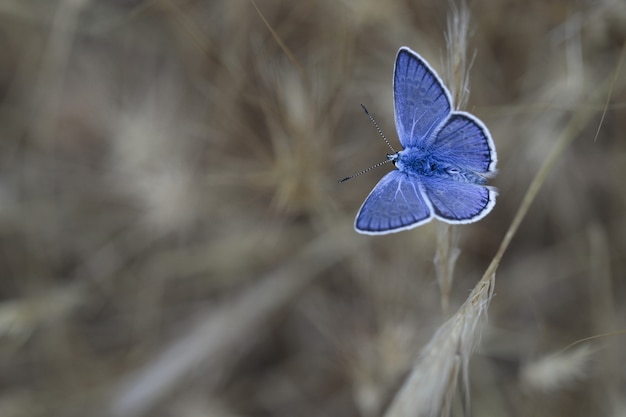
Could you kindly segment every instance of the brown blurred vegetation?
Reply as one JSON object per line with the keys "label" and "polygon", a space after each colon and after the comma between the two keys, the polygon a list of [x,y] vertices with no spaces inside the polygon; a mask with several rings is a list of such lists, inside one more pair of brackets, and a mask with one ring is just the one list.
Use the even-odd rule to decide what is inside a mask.
{"label": "brown blurred vegetation", "polygon": [[[377,416],[386,407],[420,349],[443,321],[433,266],[436,224],[381,238],[356,235],[351,223],[363,199],[388,167],[339,185],[337,180],[383,159],[387,150],[359,106],[364,102],[395,146],[391,78],[396,50],[404,44],[419,52],[441,71],[446,48],[444,37],[449,1],[257,1],[278,42],[250,1],[207,0],[7,1],[0,3],[0,415],[4,417],[75,416]],[[552,390],[520,377],[528,363],[586,337],[626,328],[626,66],[618,67],[626,40],[626,8],[622,0],[578,1],[475,1],[470,4],[472,33],[469,56],[475,51],[468,108],[489,126],[498,150],[500,195],[494,211],[479,223],[460,227],[460,255],[452,296],[452,309],[461,304],[490,261],[531,180],[573,114],[592,114],[590,123],[559,160],[502,262],[480,353],[474,357],[470,373],[473,413],[483,416],[625,415],[626,409],[626,336],[608,336],[589,342],[591,360],[567,365],[580,371]]]}

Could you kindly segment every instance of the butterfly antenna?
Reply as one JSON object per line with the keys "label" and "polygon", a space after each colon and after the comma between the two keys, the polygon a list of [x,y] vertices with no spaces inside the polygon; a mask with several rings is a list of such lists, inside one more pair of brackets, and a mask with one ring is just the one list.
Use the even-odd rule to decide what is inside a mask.
{"label": "butterfly antenna", "polygon": [[395,149],[392,146],[380,128],[378,124],[371,114],[368,111],[366,107],[362,104],[361,105],[361,106],[364,111],[372,123],[373,123],[379,134],[388,146],[391,149],[392,153],[396,153]]}
{"label": "butterfly antenna", "polygon": [[392,161],[394,159],[388,159],[386,160],[378,163],[353,175],[351,175],[340,180],[337,182],[341,183],[366,173],[373,169],[383,165]]}

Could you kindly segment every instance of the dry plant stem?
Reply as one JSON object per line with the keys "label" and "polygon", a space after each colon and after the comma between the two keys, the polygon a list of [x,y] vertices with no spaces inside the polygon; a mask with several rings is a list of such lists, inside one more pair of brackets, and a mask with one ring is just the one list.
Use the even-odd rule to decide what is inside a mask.
{"label": "dry plant stem", "polygon": [[458,239],[458,228],[443,222],[439,222],[437,226],[437,248],[434,261],[436,274],[440,292],[442,311],[445,318],[450,316],[449,300],[453,281],[455,264],[461,252],[457,245]]}
{"label": "dry plant stem", "polygon": [[[458,8],[451,2],[451,12],[448,18],[446,36],[446,43],[448,56],[446,70],[447,83],[450,87],[456,109],[460,109],[467,101],[469,91],[466,61],[467,43],[470,14],[466,4],[463,0]],[[445,318],[450,316],[449,300],[453,282],[455,265],[461,251],[458,245],[458,228],[445,223],[439,223],[437,229],[437,248],[434,261],[437,280],[440,291],[442,313]]]}
{"label": "dry plant stem", "polygon": [[[170,0],[160,0],[157,4],[173,14],[187,34],[193,42],[195,46],[199,48],[204,54],[208,56],[213,48],[209,38],[192,22],[190,20],[189,16],[181,11],[179,4]],[[137,8],[146,7],[150,2],[146,2]],[[141,10],[137,10],[138,13]]]}
{"label": "dry plant stem", "polygon": [[543,164],[531,183],[501,244],[496,254],[492,260],[481,280],[485,280],[497,270],[499,263],[536,196],[555,163],[558,158],[586,125],[595,113],[587,109],[584,105],[582,110],[576,112],[570,120],[570,122],[556,143],[549,156],[545,159]]}
{"label": "dry plant stem", "polygon": [[[467,369],[470,357],[478,343],[480,336],[479,326],[486,315],[488,306],[493,294],[495,283],[495,274],[501,259],[544,182],[557,160],[567,147],[578,135],[596,113],[586,105],[596,101],[597,97],[592,97],[589,103],[583,103],[573,115],[531,183],[505,235],[497,252],[480,281],[476,285],[468,299],[454,315],[439,328],[429,343],[424,347],[416,364],[385,415],[387,417],[446,416],[447,398],[455,393],[459,370],[462,369],[466,395],[466,405],[468,402]],[[605,84],[595,91],[603,93],[612,88]],[[618,75],[624,54],[616,71]],[[461,366],[454,365],[460,358]]]}
{"label": "dry plant stem", "polygon": [[259,16],[265,25],[272,35],[274,39],[279,46],[298,70],[302,76],[305,74],[304,68],[296,58],[295,56],[287,46],[276,32],[271,25],[266,19],[257,5],[255,0],[250,0],[256,10]]}
{"label": "dry plant stem", "polygon": [[469,96],[469,68],[467,64],[467,56],[469,32],[470,12],[465,1],[462,0],[458,8],[452,1],[450,2],[451,10],[447,20],[447,29],[445,34],[447,55],[446,67],[446,80],[451,92],[453,101],[453,105],[456,110],[462,109],[467,103]]}
{"label": "dry plant stem", "polygon": [[[587,124],[594,115],[593,106],[595,100],[592,96],[588,103],[581,103],[577,110],[571,118],[569,123],[557,141],[549,156],[544,161],[540,169],[534,178],[525,194],[516,214],[497,252],[482,278],[481,281],[486,279],[495,272],[503,255],[515,234],[538,192],[557,159]],[[626,45],[623,45],[622,52],[614,76],[609,86],[603,85],[595,91],[604,92],[608,90],[608,94],[611,95],[617,77],[620,72],[626,50]]]}
{"label": "dry plant stem", "polygon": [[290,301],[310,282],[320,276],[322,272],[360,247],[352,234],[346,235],[344,229],[332,231],[319,237],[288,262],[259,280],[255,287],[228,303],[201,314],[185,335],[172,343],[128,380],[121,383],[111,401],[107,416],[135,417],[146,415],[189,376],[200,371],[204,375],[217,375],[227,372],[229,351],[241,353],[258,332],[264,328],[263,324],[282,307]]}
{"label": "dry plant stem", "polygon": [[431,340],[422,350],[418,361],[386,413],[384,417],[446,416],[446,410],[450,410],[460,372],[466,374],[468,361],[479,340],[479,327],[487,310],[488,305],[493,293],[493,284],[495,277],[485,282],[481,281],[475,288],[456,314],[443,324],[437,331]]}

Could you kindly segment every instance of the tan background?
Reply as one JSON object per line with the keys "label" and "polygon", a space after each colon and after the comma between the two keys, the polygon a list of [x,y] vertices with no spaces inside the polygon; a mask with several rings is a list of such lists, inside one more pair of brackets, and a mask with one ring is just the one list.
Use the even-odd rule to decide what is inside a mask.
{"label": "tan background", "polygon": [[[447,1],[257,1],[283,49],[250,1],[26,1],[0,2],[0,415],[9,417],[68,416],[378,416],[390,401],[420,349],[444,320],[433,265],[437,224],[385,237],[358,236],[352,229],[353,218],[363,199],[389,166],[343,184],[336,181],[384,159],[387,149],[359,106],[364,102],[396,148],[391,82],[395,53],[404,44],[417,51],[441,72],[446,58],[445,30],[450,8]],[[568,351],[561,364],[534,362],[582,338],[626,328],[626,109],[626,66],[622,66],[608,96],[626,40],[626,8],[622,1],[512,1],[474,0],[468,54],[476,53],[470,75],[471,91],[467,107],[489,126],[499,154],[498,202],[492,213],[479,223],[460,227],[460,255],[450,302],[453,312],[464,300],[495,253],[532,178],[573,116],[590,118],[548,178],[501,263],[481,347],[470,367],[472,411],[479,416],[555,416],[624,415],[626,411],[626,336],[606,336]]]}

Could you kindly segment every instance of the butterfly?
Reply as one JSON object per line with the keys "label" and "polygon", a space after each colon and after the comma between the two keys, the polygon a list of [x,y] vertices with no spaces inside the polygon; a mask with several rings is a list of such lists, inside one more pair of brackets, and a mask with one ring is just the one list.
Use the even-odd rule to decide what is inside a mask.
{"label": "butterfly", "polygon": [[411,229],[429,222],[434,218],[450,224],[472,223],[485,217],[495,206],[497,192],[495,188],[485,185],[488,179],[496,174],[497,155],[494,143],[486,126],[475,116],[466,112],[453,110],[451,95],[439,76],[421,56],[407,47],[401,47],[397,54],[394,71],[393,85],[395,120],[399,140],[404,149],[386,156],[397,168],[384,176],[366,198],[356,217],[355,230],[360,233],[374,235],[386,234]]}

